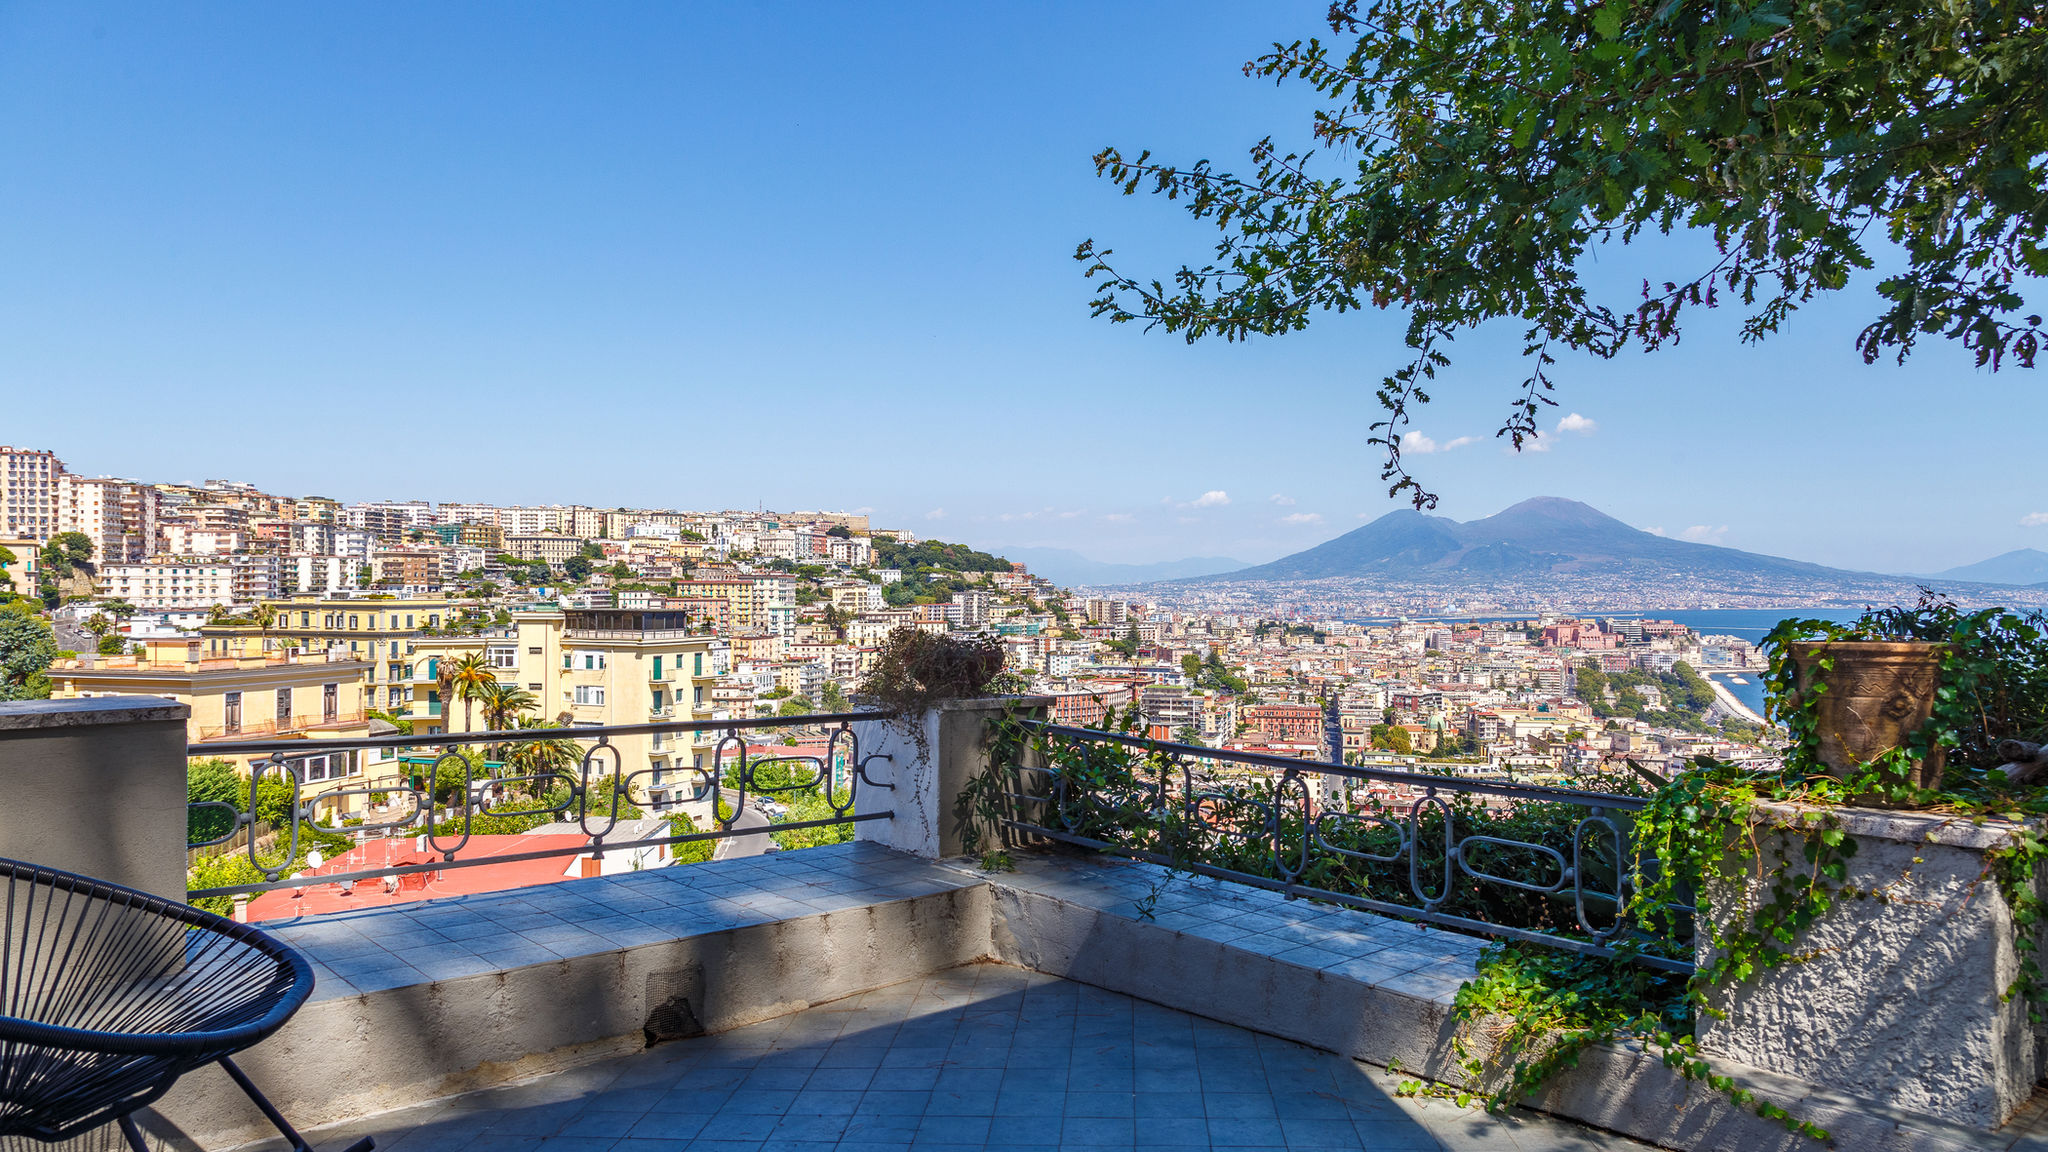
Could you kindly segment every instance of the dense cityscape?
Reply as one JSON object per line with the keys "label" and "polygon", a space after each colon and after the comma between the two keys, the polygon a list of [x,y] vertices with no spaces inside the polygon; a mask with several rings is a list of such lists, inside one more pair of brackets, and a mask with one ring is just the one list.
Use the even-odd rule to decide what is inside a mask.
{"label": "dense cityscape", "polygon": [[[1700,672],[1757,667],[1750,643],[1656,620],[1542,614],[1494,621],[1376,623],[1176,604],[1059,588],[1004,558],[835,511],[694,511],[413,501],[352,503],[272,494],[246,483],[166,484],[73,475],[53,453],[3,449],[0,558],[17,607],[49,614],[41,664],[31,653],[40,616],[8,633],[9,695],[65,698],[141,692],[189,702],[194,743],[294,735],[318,738],[806,715],[847,709],[891,634],[906,629],[992,641],[1016,690],[1052,697],[1052,717],[1067,724],[1123,726],[1159,740],[1237,751],[1537,781],[1637,770],[1664,776],[1695,757],[1763,758],[1761,717]],[[687,786],[716,754],[716,734],[622,737],[617,753],[651,811],[709,809]],[[351,753],[293,761],[310,792],[356,790],[418,769],[386,751],[386,763]],[[816,750],[824,736],[796,720],[786,740]]]}

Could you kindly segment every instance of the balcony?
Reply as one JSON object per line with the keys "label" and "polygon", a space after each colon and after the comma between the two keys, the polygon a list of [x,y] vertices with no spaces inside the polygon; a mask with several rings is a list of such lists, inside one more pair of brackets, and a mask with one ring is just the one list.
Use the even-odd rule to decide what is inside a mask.
{"label": "balcony", "polygon": [[254,739],[266,736],[282,736],[328,728],[359,726],[367,723],[367,715],[362,709],[329,715],[321,714],[249,721],[233,726],[220,725],[200,727],[198,737],[200,741]]}
{"label": "balcony", "polygon": [[[1113,804],[1029,763],[992,764],[984,733],[1000,702],[960,702],[918,719],[922,740],[873,717],[810,717],[850,754],[847,782],[826,792],[832,814],[806,826],[850,828],[852,842],[667,867],[483,891],[461,879],[494,868],[491,845],[438,844],[416,861],[201,890],[195,898],[252,893],[306,901],[358,876],[347,911],[265,918],[264,926],[308,955],[318,980],[312,999],[281,1033],[248,1052],[242,1065],[328,1148],[369,1133],[389,1152],[426,1148],[1084,1148],[1637,1148],[1817,1148],[1627,1045],[1596,1045],[1524,1108],[1499,1115],[1394,1093],[1406,1077],[1470,1086],[1453,1043],[1452,1002],[1497,924],[1450,930],[1460,913],[1384,891],[1377,911],[1295,874],[1264,876],[1181,860],[1169,871],[1099,815],[1157,810]],[[173,774],[136,767],[184,759],[182,706],[130,698],[0,705],[7,748],[74,786],[28,798],[43,811],[0,826],[0,852],[161,889],[182,879],[184,825],[161,820],[183,802]],[[1937,1119],[1885,1097],[1729,1060],[1718,1067],[1835,1133],[1837,1148],[1981,1149],[2039,1146],[2048,1136],[2036,1104],[2000,1127]],[[152,1108],[145,1129],[222,1148],[262,1130],[199,1072]],[[960,851],[973,818],[952,803],[967,783],[993,772],[1009,783],[1015,870],[988,873]],[[1309,778],[1505,798],[1520,786],[1273,759],[1285,796]],[[546,851],[566,868],[624,852],[591,781],[549,816],[585,833]],[[1044,737],[1145,753],[1144,765],[1195,763],[1175,746],[1040,724]],[[714,760],[707,774],[740,807],[769,782],[740,762]],[[1526,798],[1613,812],[1617,798],[1539,788]],[[736,814],[708,832],[660,842],[764,840]],[[777,721],[659,725],[720,740]],[[1950,832],[1913,826],[1908,849],[1930,855]],[[1584,905],[1599,885],[1568,878],[1557,891]],[[455,746],[495,744],[515,733],[445,736]],[[1809,993],[1775,991],[1788,1017]],[[1945,1033],[1968,1030],[1953,1013],[1937,1022]],[[395,802],[379,818],[405,823]]]}

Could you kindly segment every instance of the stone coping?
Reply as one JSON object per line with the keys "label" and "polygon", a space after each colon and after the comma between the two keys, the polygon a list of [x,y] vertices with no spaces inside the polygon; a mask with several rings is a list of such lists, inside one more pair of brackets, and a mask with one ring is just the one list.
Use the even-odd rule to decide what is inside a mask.
{"label": "stone coping", "polygon": [[1053,899],[1180,937],[1194,938],[1336,978],[1355,980],[1404,996],[1449,1007],[1459,987],[1474,975],[1484,939],[1349,908],[1315,902],[1212,877],[1170,872],[1162,866],[1112,856],[1017,852],[1014,872],[986,873],[971,858],[948,862],[952,869],[1002,888]]}
{"label": "stone coping", "polygon": [[1018,696],[965,698],[936,701],[932,704],[932,711],[947,712],[995,711],[1012,706],[1032,707],[1049,706],[1055,702],[1055,697],[1048,695],[1022,695]]}
{"label": "stone coping", "polygon": [[549,885],[259,923],[261,927],[307,954],[315,973],[314,1002],[583,957],[973,887],[976,880],[874,844],[857,841],[802,850],[565,881]]}
{"label": "stone coping", "polygon": [[165,698],[141,695],[118,695],[68,699],[0,702],[0,731],[44,729],[162,721],[186,721],[190,714],[190,706]]}
{"label": "stone coping", "polygon": [[1949,814],[1849,807],[1830,807],[1782,802],[1759,802],[1755,805],[1758,823],[1790,829],[1819,826],[1822,821],[1832,819],[1835,826],[1851,836],[1911,843],[1934,843],[1968,850],[1989,851],[2012,845],[2016,824],[2004,820]]}

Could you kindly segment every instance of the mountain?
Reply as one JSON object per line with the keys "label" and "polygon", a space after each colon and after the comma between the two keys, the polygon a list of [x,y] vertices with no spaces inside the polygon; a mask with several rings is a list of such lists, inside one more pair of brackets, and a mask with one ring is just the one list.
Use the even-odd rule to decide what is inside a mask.
{"label": "mountain", "polygon": [[1492,516],[1465,523],[1408,509],[1389,513],[1360,528],[1315,547],[1266,564],[1225,574],[1200,577],[1204,581],[1281,581],[1341,577],[1421,578],[1450,583],[1602,576],[1707,578],[1719,581],[1823,581],[1889,579],[1722,547],[1676,540],[1638,530],[1580,502],[1554,497],[1528,499]]}
{"label": "mountain", "polygon": [[1006,559],[1024,563],[1032,573],[1042,576],[1061,586],[1131,584],[1199,576],[1245,568],[1244,561],[1218,557],[1197,557],[1143,564],[1129,564],[1095,561],[1074,550],[1054,548],[1000,548]]}
{"label": "mountain", "polygon": [[1937,574],[1937,578],[1992,583],[2025,585],[2048,583],[2048,552],[2030,548],[2022,548],[1973,564],[1953,568]]}

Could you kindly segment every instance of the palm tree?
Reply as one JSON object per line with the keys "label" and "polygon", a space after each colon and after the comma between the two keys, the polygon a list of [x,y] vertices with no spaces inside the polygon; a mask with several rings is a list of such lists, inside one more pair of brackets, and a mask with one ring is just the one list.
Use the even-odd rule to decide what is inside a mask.
{"label": "palm tree", "polygon": [[457,698],[464,703],[464,731],[472,731],[472,705],[487,691],[486,686],[496,684],[495,673],[481,652],[468,652],[453,660],[443,659],[439,666],[438,680],[442,698],[450,707]]}
{"label": "palm tree", "polygon": [[[583,751],[573,740],[552,737],[519,741],[512,744],[504,755],[504,761],[512,776],[535,777],[554,773],[571,772],[582,763]],[[521,730],[559,731],[561,726],[539,718],[521,717],[516,726]],[[531,781],[524,788],[536,794],[546,793],[545,782]]]}
{"label": "palm tree", "polygon": [[491,730],[509,730],[521,721],[520,714],[535,708],[540,701],[533,693],[516,685],[494,682],[482,688],[479,697],[485,709],[486,727]]}

